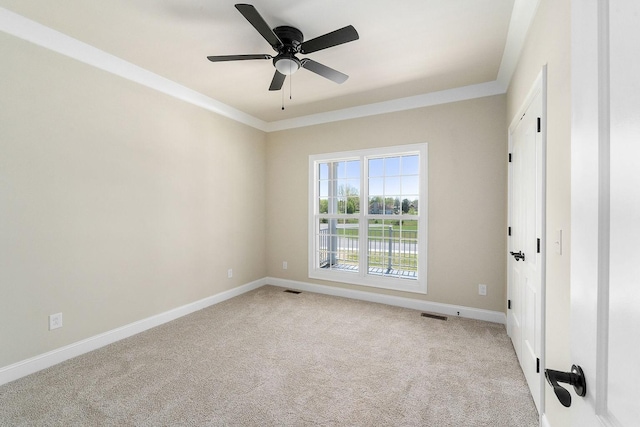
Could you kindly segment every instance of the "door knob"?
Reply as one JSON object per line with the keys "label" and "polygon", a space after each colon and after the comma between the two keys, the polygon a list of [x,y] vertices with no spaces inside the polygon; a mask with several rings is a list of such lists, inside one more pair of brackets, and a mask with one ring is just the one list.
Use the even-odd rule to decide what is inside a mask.
{"label": "door knob", "polygon": [[525,254],[520,251],[519,252],[515,252],[511,251],[510,254],[513,255],[516,261],[523,260],[524,262],[525,258]]}
{"label": "door knob", "polygon": [[552,386],[557,397],[562,405],[569,408],[571,405],[571,396],[568,390],[559,385],[560,382],[572,385],[577,395],[583,397],[586,395],[586,380],[582,368],[576,365],[572,365],[571,372],[564,372],[547,369],[545,371],[545,376],[548,383]]}

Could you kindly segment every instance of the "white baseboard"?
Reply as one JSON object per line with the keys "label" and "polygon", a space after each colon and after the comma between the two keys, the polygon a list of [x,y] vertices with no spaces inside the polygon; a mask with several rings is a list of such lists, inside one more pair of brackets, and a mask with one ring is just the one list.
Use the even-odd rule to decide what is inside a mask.
{"label": "white baseboard", "polygon": [[264,278],[176,308],[106,332],[74,343],[37,356],[0,368],[0,385],[7,383],[83,354],[123,339],[197,311],[224,301],[263,286],[268,282]]}
{"label": "white baseboard", "polygon": [[493,311],[462,306],[453,305],[402,297],[393,296],[382,294],[335,287],[277,278],[267,277],[265,283],[276,286],[342,297],[396,306],[423,311],[486,321],[503,324],[506,324],[506,315],[502,312]]}
{"label": "white baseboard", "polygon": [[506,317],[505,313],[453,305],[374,293],[276,278],[266,277],[244,285],[147,318],[42,354],[4,367],[0,367],[0,385],[7,383],[70,359],[168,322],[258,288],[268,284],[276,286],[354,299],[397,306],[424,311],[487,321],[497,323],[506,324]]}

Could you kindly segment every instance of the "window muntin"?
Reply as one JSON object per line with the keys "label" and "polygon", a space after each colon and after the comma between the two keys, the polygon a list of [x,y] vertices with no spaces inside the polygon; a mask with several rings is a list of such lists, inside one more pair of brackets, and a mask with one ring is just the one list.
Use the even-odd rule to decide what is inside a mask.
{"label": "window muntin", "polygon": [[426,292],[426,215],[420,215],[426,208],[426,188],[427,144],[310,156],[310,189],[312,193],[310,209],[310,254],[309,277],[417,292]]}

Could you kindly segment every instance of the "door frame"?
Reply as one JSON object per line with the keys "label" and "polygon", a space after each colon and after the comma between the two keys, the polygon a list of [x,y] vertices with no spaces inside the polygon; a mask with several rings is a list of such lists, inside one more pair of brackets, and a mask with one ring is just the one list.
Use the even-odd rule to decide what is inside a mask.
{"label": "door frame", "polygon": [[[547,66],[545,63],[538,75],[521,106],[513,118],[508,129],[508,154],[513,152],[512,132],[528,109],[535,97],[540,93],[542,102],[541,123],[540,135],[541,139],[541,162],[540,167],[541,173],[535,185],[540,186],[541,198],[537,214],[540,218],[541,224],[540,236],[541,240],[540,249],[540,315],[537,319],[540,333],[540,350],[539,395],[539,413],[541,418],[545,411],[545,385],[544,368],[546,364],[546,279],[547,236],[546,223],[547,147]],[[507,262],[507,305],[512,295],[511,282],[512,284],[511,272],[508,264],[510,260],[511,242],[510,236],[507,234],[507,253],[505,254]],[[511,206],[512,192],[512,168],[508,167],[508,184],[507,221],[510,222],[512,210]],[[510,317],[507,312],[507,334],[511,337],[511,326]]]}
{"label": "door frame", "polygon": [[[596,230],[593,236],[571,232],[571,325],[581,325],[580,331],[572,326],[570,340],[571,360],[583,368],[589,389],[584,399],[577,399],[571,409],[573,419],[587,426],[596,419],[600,426],[618,425],[611,419],[608,408],[608,363],[609,299],[610,189],[611,185],[610,151],[611,147],[610,96],[610,41],[609,0],[590,0],[579,6],[572,5],[572,63],[571,82],[572,86],[571,161],[571,227],[577,229],[581,227]],[[589,349],[583,353],[576,350]],[[582,167],[591,164],[592,168]]]}

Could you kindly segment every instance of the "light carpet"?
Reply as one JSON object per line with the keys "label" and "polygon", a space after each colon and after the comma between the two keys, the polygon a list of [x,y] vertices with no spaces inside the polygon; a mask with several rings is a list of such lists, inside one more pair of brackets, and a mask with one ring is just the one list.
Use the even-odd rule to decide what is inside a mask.
{"label": "light carpet", "polygon": [[266,286],[0,387],[0,425],[20,426],[186,425],[193,426],[343,426],[538,426],[538,416],[504,325],[453,317],[445,321],[424,317],[414,310],[305,292],[295,295],[273,286]]}

